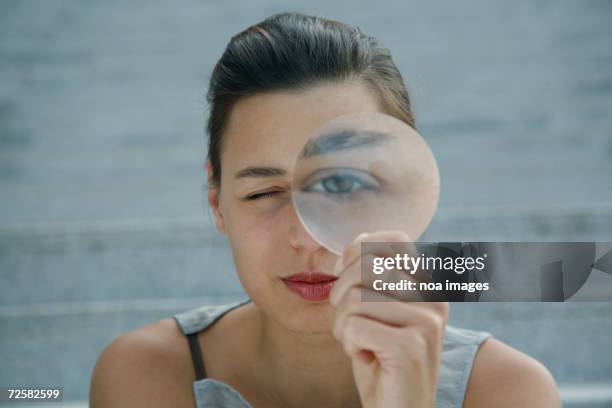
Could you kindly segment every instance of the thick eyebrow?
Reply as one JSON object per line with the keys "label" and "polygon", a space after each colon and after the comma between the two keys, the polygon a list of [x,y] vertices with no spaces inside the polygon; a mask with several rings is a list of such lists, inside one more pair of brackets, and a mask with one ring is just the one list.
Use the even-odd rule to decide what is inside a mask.
{"label": "thick eyebrow", "polygon": [[392,137],[388,133],[369,131],[364,131],[344,130],[339,132],[323,135],[313,140],[309,140],[300,153],[299,159],[304,159],[317,155],[330,154],[342,150],[358,148],[369,145],[374,145],[388,142]]}
{"label": "thick eyebrow", "polygon": [[235,174],[235,178],[239,178],[256,177],[260,178],[265,177],[275,177],[282,176],[286,175],[286,170],[280,168],[260,166],[250,166],[240,170]]}

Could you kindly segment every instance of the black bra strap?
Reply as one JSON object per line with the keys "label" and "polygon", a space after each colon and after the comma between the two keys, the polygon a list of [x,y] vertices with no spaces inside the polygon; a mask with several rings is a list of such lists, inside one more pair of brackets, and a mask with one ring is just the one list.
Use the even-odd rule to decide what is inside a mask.
{"label": "black bra strap", "polygon": [[186,335],[189,345],[196,376],[196,380],[200,380],[206,378],[206,372],[203,360],[202,355],[201,349],[197,337],[197,333],[198,332]]}

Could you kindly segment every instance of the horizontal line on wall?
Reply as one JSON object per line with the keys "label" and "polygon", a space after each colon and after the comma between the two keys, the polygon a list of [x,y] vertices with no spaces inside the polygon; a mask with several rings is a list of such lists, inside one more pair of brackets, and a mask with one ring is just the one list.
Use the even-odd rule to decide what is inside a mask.
{"label": "horizontal line on wall", "polygon": [[230,303],[245,296],[237,295],[210,296],[181,298],[165,298],[122,300],[111,300],[76,302],[56,302],[13,305],[0,305],[0,318],[47,317],[99,313],[163,312],[194,308],[198,306]]}
{"label": "horizontal line on wall", "polygon": [[[147,219],[123,219],[78,221],[7,224],[0,226],[0,235],[15,235],[30,234],[39,235],[103,233],[159,231],[194,229],[198,230],[202,229],[211,230],[214,235],[218,235],[211,221],[202,216],[187,216],[183,217],[151,218]],[[441,220],[475,218],[482,218],[561,217],[582,216],[589,217],[612,217],[612,203],[600,203],[587,205],[573,205],[517,206],[475,207],[439,208],[435,218]]]}
{"label": "horizontal line on wall", "polygon": [[[0,318],[60,317],[65,316],[88,314],[99,314],[153,312],[170,312],[205,305],[212,305],[230,303],[239,299],[244,299],[246,295],[241,293],[228,293],[216,296],[189,297],[179,298],[158,298],[140,299],[57,302],[49,302],[0,305]],[[516,302],[509,308],[507,302],[487,302],[486,306],[482,303],[452,303],[450,312],[451,324],[455,324],[453,319],[469,314],[471,310],[479,314],[480,319],[487,319],[488,314],[493,319],[516,319],[520,320],[540,318],[557,318],[566,320],[599,318],[612,315],[612,302],[575,302],[553,303],[538,303],[542,308],[534,307],[534,302]]]}
{"label": "horizontal line on wall", "polygon": [[564,403],[571,404],[593,404],[612,403],[612,386],[610,383],[606,384],[563,384],[559,385],[560,396]]}

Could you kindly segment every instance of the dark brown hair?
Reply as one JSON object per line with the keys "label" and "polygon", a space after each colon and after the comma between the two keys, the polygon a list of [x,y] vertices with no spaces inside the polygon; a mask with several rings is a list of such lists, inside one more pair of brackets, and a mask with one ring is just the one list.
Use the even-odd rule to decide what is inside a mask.
{"label": "dark brown hair", "polygon": [[299,91],[322,83],[349,80],[362,81],[378,92],[387,113],[403,121],[414,128],[415,124],[408,93],[402,77],[391,57],[389,50],[372,37],[367,35],[357,28],[332,20],[296,13],[282,13],[271,16],[233,36],[212,72],[207,97],[210,109],[207,127],[209,136],[208,155],[213,171],[213,183],[220,188],[221,172],[220,155],[224,131],[231,109],[239,98],[272,91]]}

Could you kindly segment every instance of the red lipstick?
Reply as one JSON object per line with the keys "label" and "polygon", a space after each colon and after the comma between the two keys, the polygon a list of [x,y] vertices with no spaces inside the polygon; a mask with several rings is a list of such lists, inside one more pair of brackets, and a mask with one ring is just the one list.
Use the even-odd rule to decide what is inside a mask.
{"label": "red lipstick", "polygon": [[315,301],[319,301],[327,299],[334,283],[339,277],[315,272],[309,273],[305,272],[301,272],[282,279],[286,286],[292,291],[306,300]]}

